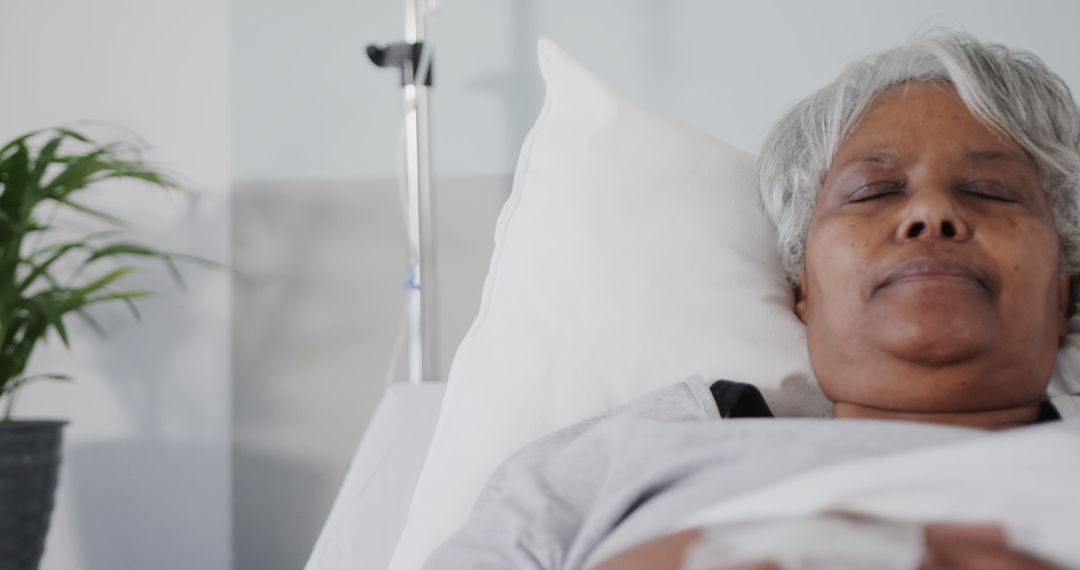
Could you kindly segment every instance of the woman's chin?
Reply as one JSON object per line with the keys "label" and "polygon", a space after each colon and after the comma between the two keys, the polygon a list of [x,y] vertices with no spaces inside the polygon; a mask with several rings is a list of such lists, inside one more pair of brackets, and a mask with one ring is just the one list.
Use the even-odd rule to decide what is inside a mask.
{"label": "woman's chin", "polygon": [[993,332],[999,330],[984,314],[974,314],[954,310],[948,311],[909,313],[891,319],[880,321],[880,325],[869,331],[869,340],[879,349],[902,361],[929,368],[940,368],[965,364],[986,353],[994,344]]}

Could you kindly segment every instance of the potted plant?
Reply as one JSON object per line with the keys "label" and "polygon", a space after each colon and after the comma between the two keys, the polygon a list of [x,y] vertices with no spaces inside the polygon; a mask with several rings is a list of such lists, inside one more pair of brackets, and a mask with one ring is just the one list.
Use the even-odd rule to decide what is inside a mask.
{"label": "potted plant", "polygon": [[[0,149],[0,402],[4,405],[0,422],[0,560],[5,568],[36,569],[42,553],[58,476],[62,421],[14,420],[12,414],[19,390],[35,380],[68,380],[64,374],[26,375],[26,367],[36,347],[50,335],[69,345],[67,322],[74,315],[100,333],[104,331],[87,309],[100,304],[123,303],[138,317],[135,301],[150,294],[146,291],[116,289],[134,269],[123,263],[125,256],[159,257],[178,281],[175,256],[138,243],[119,241],[119,220],[80,201],[85,190],[107,181],[136,180],[161,189],[178,189],[173,180],[147,163],[132,143],[99,143],[75,130],[60,128],[33,132],[12,140]],[[73,240],[57,226],[55,214],[65,210],[74,215],[95,218],[113,225],[114,231],[80,234]]]}

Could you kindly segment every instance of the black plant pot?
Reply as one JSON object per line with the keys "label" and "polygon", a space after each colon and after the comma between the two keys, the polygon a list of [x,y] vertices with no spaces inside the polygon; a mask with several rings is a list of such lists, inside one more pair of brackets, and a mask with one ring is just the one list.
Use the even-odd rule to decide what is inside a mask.
{"label": "black plant pot", "polygon": [[52,509],[60,462],[61,431],[66,421],[15,421],[0,423],[0,570],[36,570],[42,555]]}

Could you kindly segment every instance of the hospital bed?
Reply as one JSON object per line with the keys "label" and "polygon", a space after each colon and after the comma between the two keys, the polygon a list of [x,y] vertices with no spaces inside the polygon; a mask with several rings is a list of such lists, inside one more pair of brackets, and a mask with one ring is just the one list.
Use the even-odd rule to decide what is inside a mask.
{"label": "hospital bed", "polygon": [[[552,43],[542,40],[538,54],[547,89],[544,107],[521,152],[512,193],[496,225],[496,245],[478,316],[455,357],[448,383],[395,384],[387,391],[354,457],[347,476],[307,566],[307,570],[413,569],[462,522],[489,473],[516,449],[535,438],[692,375],[735,379],[759,386],[777,416],[825,417],[830,407],[814,381],[807,356],[803,329],[792,314],[790,290],[780,271],[772,229],[759,211],[753,189],[753,157],[694,129],[649,113],[626,101]],[[1074,318],[1072,332],[1061,352],[1049,395],[1064,417],[1080,416],[1080,321]]]}
{"label": "hospital bed", "polygon": [[406,517],[411,496],[419,477],[424,458],[432,438],[446,384],[434,382],[393,384],[387,389],[350,464],[349,470],[306,567],[310,570],[327,570],[337,568],[383,568],[387,567]]}

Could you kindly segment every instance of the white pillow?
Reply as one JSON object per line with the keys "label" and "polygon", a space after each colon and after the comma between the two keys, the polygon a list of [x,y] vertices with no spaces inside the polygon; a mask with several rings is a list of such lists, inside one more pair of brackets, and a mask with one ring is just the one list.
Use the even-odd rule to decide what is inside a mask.
{"label": "white pillow", "polygon": [[437,427],[391,569],[414,570],[464,522],[487,477],[510,454],[531,440],[693,375],[757,384],[777,415],[828,415],[829,405],[816,386],[807,357],[804,329],[792,312],[792,293],[781,274],[773,227],[759,210],[754,182],[754,157],[692,128],[649,114],[619,97],[550,41],[540,40],[540,66],[548,88],[544,107],[522,150],[511,195],[496,225],[496,245],[478,316],[456,354]]}

